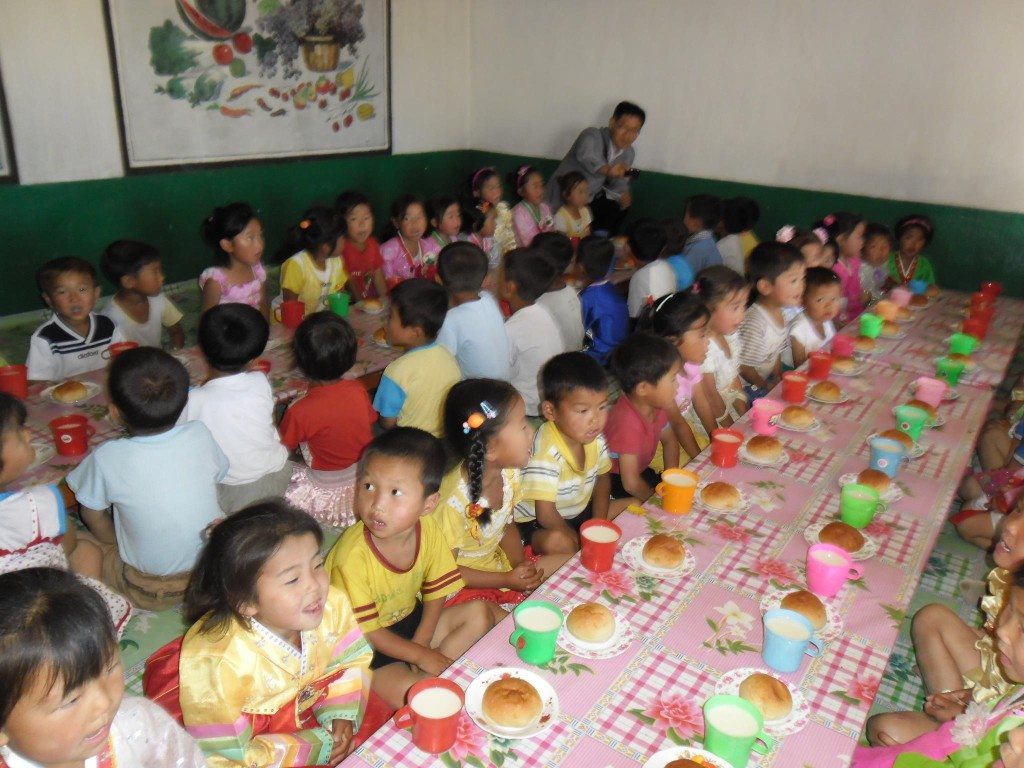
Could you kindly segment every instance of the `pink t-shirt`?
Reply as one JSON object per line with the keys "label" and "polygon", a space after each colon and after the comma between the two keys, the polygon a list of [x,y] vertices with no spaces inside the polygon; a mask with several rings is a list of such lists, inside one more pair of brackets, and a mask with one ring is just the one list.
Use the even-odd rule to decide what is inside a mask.
{"label": "pink t-shirt", "polygon": [[612,464],[612,473],[619,474],[619,456],[625,454],[636,455],[640,471],[649,466],[657,450],[662,431],[668,423],[668,414],[662,409],[655,410],[653,421],[649,421],[643,417],[629,398],[624,393],[616,402],[609,415],[605,429],[605,435]]}
{"label": "pink t-shirt", "polygon": [[253,279],[245,283],[236,285],[230,284],[224,267],[212,267],[203,271],[199,278],[199,284],[201,291],[209,280],[213,280],[220,286],[221,292],[219,304],[236,303],[246,304],[256,309],[261,309],[262,287],[266,280],[266,273],[261,263],[252,265]]}
{"label": "pink t-shirt", "polygon": [[530,245],[534,237],[541,232],[553,231],[554,227],[553,219],[550,208],[547,203],[540,203],[539,208],[535,209],[523,200],[512,209],[512,225],[518,247],[526,247]]}
{"label": "pink t-shirt", "polygon": [[842,294],[846,300],[846,306],[841,318],[842,323],[851,321],[860,315],[864,310],[862,299],[862,286],[860,277],[861,265],[861,260],[855,257],[845,262],[837,261],[833,267],[833,271],[840,277]]}

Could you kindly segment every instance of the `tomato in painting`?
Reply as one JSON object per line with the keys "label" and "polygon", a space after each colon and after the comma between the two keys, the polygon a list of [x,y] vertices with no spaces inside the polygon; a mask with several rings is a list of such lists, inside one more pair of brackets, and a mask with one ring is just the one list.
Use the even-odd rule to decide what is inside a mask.
{"label": "tomato in painting", "polygon": [[233,51],[229,45],[225,44],[219,44],[213,47],[213,57],[216,62],[221,65],[226,65],[230,64],[234,57]]}
{"label": "tomato in painting", "polygon": [[233,36],[232,40],[235,50],[242,54],[248,54],[252,49],[253,45],[253,41],[250,35],[246,33],[238,33]]}

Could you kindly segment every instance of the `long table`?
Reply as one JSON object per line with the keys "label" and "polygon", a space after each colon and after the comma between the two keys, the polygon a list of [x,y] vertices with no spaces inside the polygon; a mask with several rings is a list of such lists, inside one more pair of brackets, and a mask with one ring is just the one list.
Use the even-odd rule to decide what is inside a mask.
{"label": "long table", "polygon": [[[689,465],[706,481],[725,480],[738,486],[751,506],[742,513],[718,513],[699,507],[684,517],[661,512],[657,499],[618,518],[623,542],[663,531],[683,537],[697,564],[689,576],[659,581],[626,565],[621,548],[612,571],[592,575],[574,557],[532,595],[567,608],[582,601],[601,601],[629,623],[633,638],[621,655],[604,659],[581,658],[560,650],[548,666],[531,669],[553,685],[560,703],[552,728],[530,739],[510,740],[487,735],[463,712],[456,747],[439,757],[422,753],[411,744],[409,734],[388,723],[342,764],[346,766],[557,766],[593,768],[636,766],[661,749],[677,745],[699,745],[704,730],[700,706],[734,669],[765,667],[761,659],[763,601],[805,585],[806,531],[838,516],[839,477],[867,468],[869,434],[893,426],[892,407],[911,398],[913,380],[934,371],[933,358],[945,352],[945,340],[958,326],[966,295],[944,293],[906,325],[906,338],[880,341],[860,377],[832,377],[852,399],[841,405],[808,404],[822,426],[813,433],[779,432],[790,460],[777,470],[743,464],[728,470],[713,466],[706,451]],[[996,324],[974,357],[979,366],[960,383],[958,398],[939,407],[946,425],[922,436],[926,453],[902,468],[897,480],[903,497],[877,516],[865,531],[877,552],[860,564],[865,572],[828,603],[836,617],[820,656],[807,658],[796,673],[780,676],[792,683],[808,703],[808,716],[767,756],[752,755],[751,765],[790,768],[848,766],[902,622],[992,400],[992,386],[1000,381],[1024,326],[1024,301],[999,299]],[[479,674],[501,667],[527,668],[507,641],[514,626],[509,616],[443,674],[466,688]],[[737,427],[752,435],[747,417]]]}

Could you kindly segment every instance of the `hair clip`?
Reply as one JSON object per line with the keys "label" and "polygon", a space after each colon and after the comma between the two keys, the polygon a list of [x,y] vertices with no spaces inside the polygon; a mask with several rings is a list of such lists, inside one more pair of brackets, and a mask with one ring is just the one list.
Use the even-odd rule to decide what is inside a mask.
{"label": "hair clip", "polygon": [[522,165],[517,169],[516,178],[516,183],[517,189],[521,187],[523,182],[524,178],[529,175],[532,170],[532,166],[528,165]]}
{"label": "hair clip", "polygon": [[299,223],[298,227],[304,230],[307,229],[310,225],[311,223],[309,219],[304,219]]}
{"label": "hair clip", "polygon": [[796,231],[795,227],[792,225],[785,225],[779,229],[776,234],[776,241],[780,243],[787,243],[791,241],[795,235]]}
{"label": "hair clip", "polygon": [[701,292],[699,282],[695,281],[692,285],[691,289],[691,293],[694,295],[699,296]]}
{"label": "hair clip", "polygon": [[901,232],[912,226],[917,226],[923,229],[929,233],[932,231],[932,226],[930,222],[925,219],[918,217],[912,217],[903,222],[902,221]]}
{"label": "hair clip", "polygon": [[813,229],[813,234],[816,235],[823,245],[829,241],[829,238],[827,230],[821,227]]}
{"label": "hair clip", "polygon": [[486,421],[497,417],[498,413],[496,409],[487,401],[481,401],[480,406],[481,410],[470,413],[466,420],[462,425],[463,433],[468,434],[472,431],[480,428]]}
{"label": "hair clip", "polygon": [[473,502],[468,505],[466,512],[468,518],[475,520],[482,516],[485,508],[477,502]]}
{"label": "hair clip", "polygon": [[490,166],[484,166],[486,167],[479,168],[473,175],[471,179],[471,187],[475,188],[478,180],[481,175],[487,173],[491,172],[495,172],[494,167]]}
{"label": "hair clip", "polygon": [[836,222],[836,218],[834,214],[829,214],[824,217],[823,222],[826,227],[831,227]]}

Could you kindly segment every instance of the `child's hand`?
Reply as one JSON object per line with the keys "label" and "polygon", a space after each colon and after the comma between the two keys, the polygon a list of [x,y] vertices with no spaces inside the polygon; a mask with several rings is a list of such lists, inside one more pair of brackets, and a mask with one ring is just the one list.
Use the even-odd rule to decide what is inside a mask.
{"label": "child's hand", "polygon": [[350,720],[337,719],[332,722],[331,734],[333,739],[333,744],[329,759],[329,764],[333,766],[337,764],[351,753],[354,747],[353,734],[353,724]]}
{"label": "child's hand", "polygon": [[429,675],[436,676],[453,664],[453,660],[449,658],[440,652],[429,648],[424,648],[417,659],[416,664],[422,671]]}
{"label": "child's hand", "polygon": [[1006,741],[1000,748],[1000,754],[1002,761],[1003,768],[1024,768],[1024,726],[1020,726],[1008,732]]}
{"label": "child's hand", "polygon": [[925,714],[940,722],[947,722],[964,712],[970,699],[970,689],[963,689],[955,691],[942,692],[926,697],[924,707]]}
{"label": "child's hand", "polygon": [[539,586],[543,579],[543,569],[539,569],[532,563],[528,561],[523,561],[512,570],[509,574],[509,588],[516,591],[527,592],[531,592]]}

